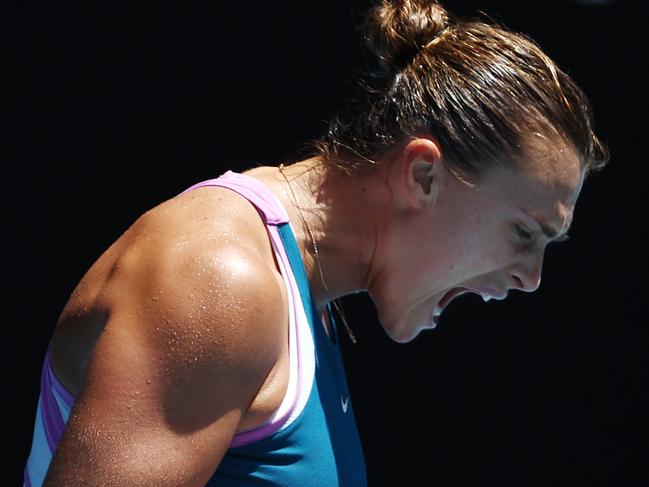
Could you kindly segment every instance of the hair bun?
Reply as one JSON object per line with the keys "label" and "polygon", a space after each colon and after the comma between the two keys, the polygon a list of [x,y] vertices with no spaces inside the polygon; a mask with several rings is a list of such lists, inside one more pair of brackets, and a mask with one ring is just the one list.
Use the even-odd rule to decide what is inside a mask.
{"label": "hair bun", "polygon": [[370,49],[374,51],[382,63],[391,71],[398,70],[410,62],[422,47],[437,37],[448,25],[448,14],[440,4],[433,0],[380,0],[377,5],[370,9],[362,26],[363,36]]}

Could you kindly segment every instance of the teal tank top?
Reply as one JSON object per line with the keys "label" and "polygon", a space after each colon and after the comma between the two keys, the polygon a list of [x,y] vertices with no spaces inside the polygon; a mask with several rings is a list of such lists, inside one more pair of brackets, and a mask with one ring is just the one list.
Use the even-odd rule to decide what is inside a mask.
{"label": "teal tank top", "polygon": [[[286,427],[258,440],[242,446],[230,448],[210,482],[207,486],[248,486],[361,487],[367,484],[364,458],[348,389],[335,321],[329,306],[327,311],[333,326],[333,338],[328,337],[312,299],[309,283],[297,243],[288,221],[279,217],[275,223],[299,292],[299,305],[303,308],[314,345],[315,361],[313,383],[304,407],[296,418]],[[220,178],[224,186],[238,189],[225,183],[234,177],[239,182],[254,188],[257,192],[270,191],[253,178],[229,172]],[[268,226],[273,224],[267,213],[268,209],[261,201],[242,191],[241,193],[255,205]],[[245,182],[240,178],[253,179]]]}

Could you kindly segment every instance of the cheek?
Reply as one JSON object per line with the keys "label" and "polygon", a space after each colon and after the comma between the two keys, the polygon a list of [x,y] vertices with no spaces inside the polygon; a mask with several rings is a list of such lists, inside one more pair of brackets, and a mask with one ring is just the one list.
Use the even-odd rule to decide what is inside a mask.
{"label": "cheek", "polygon": [[477,212],[465,219],[462,225],[458,225],[458,231],[448,241],[446,247],[449,262],[460,268],[464,275],[477,275],[492,271],[505,263],[511,254],[511,242],[507,240],[501,224],[494,218],[489,218],[483,214]]}
{"label": "cheek", "polygon": [[479,241],[479,236],[474,233],[468,235],[458,231],[440,236],[433,251],[429,252],[425,259],[419,261],[413,271],[424,279],[423,285],[430,290],[441,290],[465,280],[468,276],[480,271],[475,269],[485,266],[483,248]]}
{"label": "cheek", "polygon": [[506,228],[501,225],[494,224],[493,229],[485,240],[482,251],[482,259],[484,263],[490,270],[502,268],[510,262],[515,253],[515,237],[513,233],[508,233]]}

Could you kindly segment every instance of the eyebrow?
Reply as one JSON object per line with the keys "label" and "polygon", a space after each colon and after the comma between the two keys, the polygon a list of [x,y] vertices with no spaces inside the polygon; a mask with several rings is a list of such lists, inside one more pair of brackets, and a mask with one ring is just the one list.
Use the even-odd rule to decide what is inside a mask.
{"label": "eyebrow", "polygon": [[536,221],[540,227],[544,235],[554,242],[562,242],[569,239],[568,231],[569,232],[571,225],[569,227],[566,231],[562,232],[558,231],[547,223],[547,222],[542,216],[538,216],[527,211],[528,210],[523,210],[525,213]]}

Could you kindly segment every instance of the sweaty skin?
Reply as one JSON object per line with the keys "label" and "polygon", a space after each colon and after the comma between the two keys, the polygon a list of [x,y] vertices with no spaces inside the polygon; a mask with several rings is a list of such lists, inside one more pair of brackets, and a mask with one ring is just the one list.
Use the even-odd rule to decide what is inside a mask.
{"label": "sweaty skin", "polygon": [[49,469],[45,485],[203,485],[211,478],[235,432],[260,425],[278,408],[284,396],[288,378],[286,294],[273,257],[266,231],[254,207],[230,190],[218,188],[201,188],[163,203],[139,218],[91,267],[72,294],[61,315],[52,338],[52,365],[55,375],[77,399]]}

